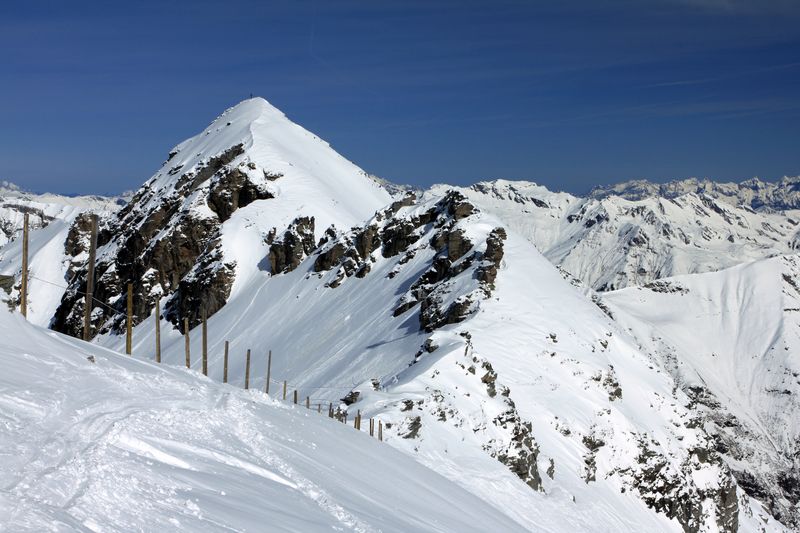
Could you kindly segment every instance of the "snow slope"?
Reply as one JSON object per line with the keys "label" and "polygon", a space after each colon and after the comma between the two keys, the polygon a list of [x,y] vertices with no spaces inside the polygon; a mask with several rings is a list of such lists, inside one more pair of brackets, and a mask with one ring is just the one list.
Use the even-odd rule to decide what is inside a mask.
{"label": "snow slope", "polygon": [[0,358],[4,370],[0,383],[0,531],[331,531],[523,531],[518,524],[483,502],[395,450],[322,415],[268,399],[263,393],[219,385],[194,373],[142,362],[28,324],[19,316],[0,309]]}
{"label": "snow slope", "polygon": [[[665,196],[643,195],[634,200],[613,195],[613,189],[597,198],[583,198],[560,192],[555,193],[533,183],[499,180],[457,189],[483,209],[493,214],[530,240],[547,258],[596,290],[602,291],[642,284],[673,275],[713,271],[750,261],[793,252],[800,242],[800,211],[756,211],[744,205],[732,205],[707,195],[704,191]],[[434,190],[448,188],[437,185]]]}
{"label": "snow slope", "polygon": [[777,513],[797,525],[800,497],[800,385],[800,257],[793,255],[754,262],[713,273],[674,277],[646,286],[603,294],[602,299],[620,323],[625,325],[641,343],[694,399],[699,410],[707,413],[707,425],[719,442],[718,447],[728,456],[741,484],[748,484],[753,492],[760,492]]}

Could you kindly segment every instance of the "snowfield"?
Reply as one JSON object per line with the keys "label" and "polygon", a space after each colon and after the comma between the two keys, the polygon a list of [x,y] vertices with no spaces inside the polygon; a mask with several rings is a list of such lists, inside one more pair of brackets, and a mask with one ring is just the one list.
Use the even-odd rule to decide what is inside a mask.
{"label": "snowfield", "polygon": [[30,325],[19,316],[0,309],[0,358],[3,368],[0,387],[0,530],[12,532],[72,531],[396,531],[525,531],[522,527],[496,509],[385,444],[316,412],[274,401],[262,393],[217,384],[193,372],[143,362]]}

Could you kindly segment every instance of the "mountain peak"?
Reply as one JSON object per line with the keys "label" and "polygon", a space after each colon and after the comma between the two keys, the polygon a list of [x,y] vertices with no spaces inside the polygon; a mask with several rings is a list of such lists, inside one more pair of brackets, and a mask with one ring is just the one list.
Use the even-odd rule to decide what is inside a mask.
{"label": "mountain peak", "polygon": [[249,124],[257,121],[280,120],[288,120],[285,114],[262,97],[253,97],[242,101],[224,111],[209,127],[210,128],[221,123],[226,126],[228,122],[234,123],[234,121],[245,124]]}

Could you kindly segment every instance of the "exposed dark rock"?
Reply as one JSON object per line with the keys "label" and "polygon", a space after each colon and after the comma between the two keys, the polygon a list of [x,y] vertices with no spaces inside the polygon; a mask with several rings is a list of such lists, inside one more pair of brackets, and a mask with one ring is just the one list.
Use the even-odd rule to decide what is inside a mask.
{"label": "exposed dark rock", "polygon": [[508,409],[492,421],[494,424],[504,428],[510,427],[512,431],[511,441],[506,452],[497,454],[496,458],[533,489],[538,491],[542,490],[542,481],[537,465],[539,449],[532,436],[532,427],[530,423],[521,420],[513,402],[509,399],[504,400],[508,405]]}
{"label": "exposed dark rock", "polygon": [[497,375],[492,366],[487,360],[482,363],[482,368],[487,371],[485,373],[481,378],[481,382],[485,384],[487,388],[487,392],[490,397],[496,397],[496,388],[495,384],[497,379]]}
{"label": "exposed dark rock", "polygon": [[359,400],[360,395],[360,391],[350,391],[345,397],[340,400],[345,404],[349,406],[355,403]]}
{"label": "exposed dark rock", "polygon": [[369,225],[355,235],[355,248],[361,259],[366,260],[372,252],[378,249],[382,243],[378,233],[378,229],[376,225]]}
{"label": "exposed dark rock", "polygon": [[279,240],[273,240],[270,246],[268,257],[272,273],[277,274],[290,272],[297,268],[306,257],[311,254],[315,246],[314,239],[314,217],[297,217]]}
{"label": "exposed dark rock", "polygon": [[382,253],[384,257],[392,257],[405,250],[419,239],[419,234],[415,233],[416,227],[412,221],[401,219],[384,227],[381,233],[381,240],[383,244]]}
{"label": "exposed dark rock", "polygon": [[507,238],[506,229],[499,227],[492,230],[486,240],[486,249],[483,255],[483,264],[478,271],[478,278],[485,286],[490,294],[494,288],[494,284],[504,253],[504,242]]}
{"label": "exposed dark rock", "polygon": [[179,178],[176,185],[176,189],[183,194],[193,190],[198,186],[213,176],[226,165],[227,165],[240,155],[244,153],[244,148],[243,144],[239,144],[230,148],[217,156],[210,158],[206,164],[195,171],[184,174]]}
{"label": "exposed dark rock", "polygon": [[408,439],[413,439],[418,437],[422,425],[420,416],[416,416],[409,419],[407,419],[407,432],[402,435],[403,438]]}
{"label": "exposed dark rock", "polygon": [[466,238],[464,232],[460,230],[454,230],[447,233],[447,250],[448,258],[451,262],[455,262],[465,254],[472,247],[472,243]]}
{"label": "exposed dark rock", "polygon": [[320,272],[330,270],[334,265],[338,264],[339,260],[343,257],[346,250],[345,244],[338,242],[320,253],[315,261],[313,268],[315,272]]}
{"label": "exposed dark rock", "polygon": [[207,199],[209,207],[218,215],[220,222],[227,221],[237,209],[248,205],[254,201],[274,198],[273,194],[264,187],[251,181],[245,172],[237,168],[226,172],[213,183]]}
{"label": "exposed dark rock", "polygon": [[474,299],[476,296],[472,294],[464,295],[460,296],[447,307],[443,307],[443,295],[450,289],[445,285],[439,285],[434,291],[424,297],[420,303],[420,325],[423,330],[430,332],[445,325],[458,323],[462,321],[471,314],[475,303]]}

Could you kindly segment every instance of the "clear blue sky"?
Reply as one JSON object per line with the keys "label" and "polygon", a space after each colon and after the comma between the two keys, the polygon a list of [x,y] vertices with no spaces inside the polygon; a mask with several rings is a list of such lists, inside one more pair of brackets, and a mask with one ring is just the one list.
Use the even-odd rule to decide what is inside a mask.
{"label": "clear blue sky", "polygon": [[473,1],[469,0],[271,1],[43,1],[0,2],[0,177],[37,191],[114,193],[137,187],[157,169],[172,146],[201,130],[224,109],[253,94],[263,96],[297,122],[330,142],[338,151],[368,171],[398,182],[422,185],[442,181],[461,184],[497,177],[534,180],[556,189],[582,192],[597,184],[644,177],[655,180],[699,176],[727,180],[800,174],[800,2],[785,0]]}

